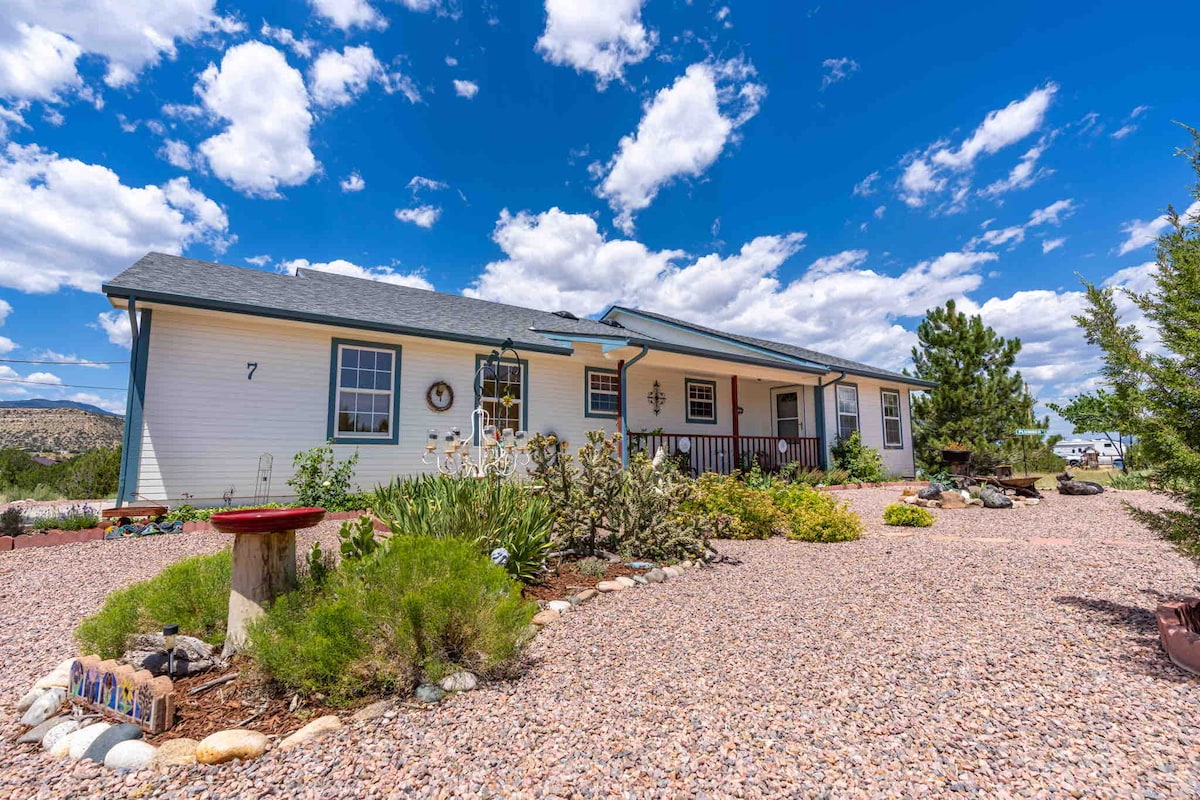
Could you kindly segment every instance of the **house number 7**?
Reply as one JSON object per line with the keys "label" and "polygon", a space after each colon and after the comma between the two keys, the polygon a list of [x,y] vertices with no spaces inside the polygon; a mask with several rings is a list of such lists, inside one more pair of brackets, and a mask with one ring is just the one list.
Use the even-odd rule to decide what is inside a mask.
{"label": "house number 7", "polygon": [[247,366],[248,372],[247,379],[252,380],[254,374],[258,367],[258,362],[247,362]]}

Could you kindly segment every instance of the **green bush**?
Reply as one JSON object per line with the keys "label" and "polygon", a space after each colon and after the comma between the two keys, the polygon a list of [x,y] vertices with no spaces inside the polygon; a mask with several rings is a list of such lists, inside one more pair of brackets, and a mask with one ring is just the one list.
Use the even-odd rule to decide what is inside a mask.
{"label": "green bush", "polygon": [[197,637],[218,648],[224,641],[231,572],[231,556],[229,550],[214,554],[187,558],[168,567],[155,577],[112,592],[99,612],[85,619],[74,633],[85,652],[98,654],[105,658],[116,658],[123,654],[128,639],[135,634],[160,630],[165,624],[179,624],[180,633]]}
{"label": "green bush", "polygon": [[858,431],[853,431],[850,436],[838,439],[831,449],[831,455],[836,468],[848,472],[852,481],[871,483],[885,481],[886,475],[880,452],[864,444]]}
{"label": "green bush", "polygon": [[120,461],[120,449],[95,449],[54,464],[44,465],[34,460],[30,454],[17,449],[0,449],[0,486],[5,487],[3,493],[7,499],[32,499],[41,501],[62,498],[109,498],[116,494]]}
{"label": "green bush", "polygon": [[919,527],[931,527],[934,522],[934,517],[927,509],[920,507],[898,503],[889,505],[884,510],[883,517],[885,524],[892,526]]}
{"label": "green bush", "polygon": [[331,446],[325,445],[295,454],[293,464],[296,472],[286,483],[296,491],[296,506],[301,507],[320,507],[333,512],[361,510],[361,496],[351,491],[354,470],[359,458],[357,450],[351,457],[338,462]]}
{"label": "green bush", "polygon": [[459,667],[487,676],[510,666],[529,634],[529,623],[537,606],[522,600],[519,585],[478,551],[473,543],[453,537],[397,536],[373,557],[342,567],[328,577],[322,589],[312,585],[277,600],[265,616],[250,626],[248,652],[265,675],[285,690],[321,694],[340,705],[364,695],[380,692],[406,693],[422,680],[435,681]]}
{"label": "green bush", "polygon": [[18,507],[9,507],[0,513],[0,535],[15,537],[22,534],[24,530],[23,512]]}
{"label": "green bush", "polygon": [[781,531],[786,527],[786,523],[767,492],[755,489],[736,477],[705,473],[696,480],[696,493],[683,506],[683,511],[704,520],[714,538],[745,539],[763,539]]}
{"label": "green bush", "polygon": [[1113,472],[1110,477],[1110,484],[1111,488],[1121,490],[1142,490],[1150,488],[1150,470],[1136,470],[1124,474]]}
{"label": "green bush", "polygon": [[534,494],[522,485],[501,480],[452,477],[440,475],[394,480],[388,485],[379,487],[373,495],[371,508],[396,536],[408,535],[466,539],[487,555],[503,548],[506,569],[517,579],[529,582],[537,579],[553,546],[553,528],[554,512],[547,498]]}
{"label": "green bush", "polygon": [[861,535],[863,527],[860,517],[850,510],[847,503],[837,501],[829,494],[803,484],[779,485],[771,493],[772,502],[786,520],[787,528],[786,536],[790,539],[812,542],[839,542],[857,540]]}

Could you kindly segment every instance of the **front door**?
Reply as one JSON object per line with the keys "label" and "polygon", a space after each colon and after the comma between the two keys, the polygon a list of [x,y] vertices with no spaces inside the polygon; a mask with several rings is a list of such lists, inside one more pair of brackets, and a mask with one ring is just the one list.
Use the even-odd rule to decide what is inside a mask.
{"label": "front door", "polygon": [[801,435],[802,428],[799,395],[797,390],[779,392],[775,396],[775,413],[776,435],[785,438],[795,438]]}

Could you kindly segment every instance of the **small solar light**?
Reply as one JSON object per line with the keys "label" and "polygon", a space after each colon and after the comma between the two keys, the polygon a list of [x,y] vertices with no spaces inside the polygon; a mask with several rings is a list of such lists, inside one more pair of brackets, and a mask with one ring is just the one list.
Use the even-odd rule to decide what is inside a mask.
{"label": "small solar light", "polygon": [[175,651],[177,644],[177,637],[179,629],[179,625],[165,625],[162,631],[164,644],[168,657],[168,676],[173,676],[174,670]]}

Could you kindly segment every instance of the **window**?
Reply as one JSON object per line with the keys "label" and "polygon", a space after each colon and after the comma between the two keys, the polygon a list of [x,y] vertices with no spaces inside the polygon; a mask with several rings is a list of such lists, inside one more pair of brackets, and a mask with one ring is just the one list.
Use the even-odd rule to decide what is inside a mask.
{"label": "window", "polygon": [[883,422],[884,448],[902,448],[903,444],[900,395],[899,390],[881,389],[881,395]]}
{"label": "window", "polygon": [[716,382],[694,379],[685,379],[686,415],[686,422],[691,423],[716,424],[717,420],[716,411]]}
{"label": "window", "polygon": [[396,418],[398,410],[398,384],[400,347],[334,340],[332,358],[332,395],[328,437],[337,443],[397,443]]}
{"label": "window", "polygon": [[789,391],[775,394],[776,414],[776,423],[777,435],[782,438],[792,438],[800,436],[802,431],[802,422],[800,415],[799,391]]}
{"label": "window", "polygon": [[585,368],[586,393],[585,417],[599,417],[616,418],[619,413],[620,385],[618,373],[614,371],[591,368]]}
{"label": "window", "polygon": [[523,359],[518,363],[510,360],[485,368],[486,356],[477,356],[477,371],[483,368],[483,372],[479,377],[481,384],[481,402],[483,408],[489,416],[490,421],[500,432],[505,429],[520,430],[526,429],[525,399],[526,393],[527,364]]}
{"label": "window", "polygon": [[837,384],[836,389],[836,396],[838,431],[839,440],[847,438],[853,433],[859,430],[858,405],[858,391],[857,386],[850,384]]}

